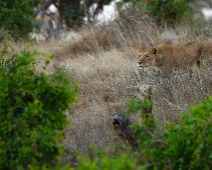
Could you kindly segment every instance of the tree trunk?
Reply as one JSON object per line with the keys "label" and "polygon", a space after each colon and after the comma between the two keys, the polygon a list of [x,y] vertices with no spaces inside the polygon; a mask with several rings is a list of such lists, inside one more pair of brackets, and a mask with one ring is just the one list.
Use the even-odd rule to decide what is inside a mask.
{"label": "tree trunk", "polygon": [[61,18],[62,22],[64,20],[66,25],[68,28],[72,28],[73,26],[77,24],[77,22],[82,16],[83,18],[83,14],[80,9],[80,5],[81,5],[79,0],[61,0],[58,6],[58,8]]}
{"label": "tree trunk", "polygon": [[119,112],[121,113],[116,114],[114,118],[114,123],[113,121],[114,128],[118,133],[119,136],[124,142],[128,141],[128,142],[134,151],[137,151],[139,148],[139,143],[134,132],[133,131],[129,126],[133,124],[132,123],[130,119],[125,115],[127,114],[123,112]]}

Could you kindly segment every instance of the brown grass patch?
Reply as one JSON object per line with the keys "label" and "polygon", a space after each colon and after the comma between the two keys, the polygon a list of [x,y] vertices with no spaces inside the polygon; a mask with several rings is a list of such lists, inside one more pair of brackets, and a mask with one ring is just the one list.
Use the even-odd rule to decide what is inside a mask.
{"label": "brown grass patch", "polygon": [[[141,18],[141,20],[131,21],[131,25],[123,20],[120,20],[106,27],[85,27],[79,32],[80,36],[76,39],[65,44],[59,41],[38,43],[32,45],[31,49],[37,49],[44,52],[55,53],[56,57],[52,60],[47,71],[51,72],[59,68],[65,71],[70,78],[80,83],[79,96],[79,102],[73,105],[74,115],[67,116],[71,122],[70,126],[65,129],[66,138],[63,143],[65,147],[71,151],[75,149],[85,154],[90,144],[103,149],[116,145],[118,141],[114,141],[117,137],[112,124],[114,115],[121,110],[125,110],[129,99],[135,96],[142,98],[146,87],[153,82],[154,86],[153,101],[153,113],[156,119],[165,125],[167,121],[179,122],[179,112],[188,111],[189,106],[199,103],[199,101],[211,95],[212,85],[211,78],[212,69],[210,64],[203,66],[200,71],[195,72],[193,77],[189,80],[187,76],[180,76],[176,77],[160,75],[154,76],[154,71],[147,71],[144,78],[140,75],[137,63],[137,57],[136,48],[146,49],[156,45],[161,42],[168,42],[174,45],[179,44],[183,44],[195,40],[197,36],[203,32],[206,26],[201,25],[203,30],[189,31],[193,28],[183,27],[172,29],[165,29],[162,27],[158,27],[152,23]],[[139,122],[140,114],[130,116],[133,122]],[[14,44],[17,51],[25,48],[26,44]]]}
{"label": "brown grass patch", "polygon": [[[125,31],[121,30],[119,26],[111,28],[113,34],[106,34],[96,31],[99,29],[94,28],[90,29],[86,28],[82,37],[75,42],[68,43],[65,48],[60,44],[51,47],[46,43],[48,51],[54,52],[57,47],[63,49],[58,52],[56,57],[53,61],[51,66],[55,68],[59,68],[65,71],[70,78],[80,82],[79,101],[73,107],[74,115],[70,116],[71,125],[65,129],[66,137],[64,141],[64,146],[70,150],[79,150],[82,154],[86,152],[90,144],[103,149],[113,146],[118,142],[114,141],[117,137],[112,124],[114,115],[121,110],[125,110],[129,99],[135,96],[142,98],[145,91],[145,85],[149,85],[149,82],[142,78],[138,70],[136,49],[140,46],[144,49],[156,45],[162,40],[169,41],[173,44],[182,44],[188,40],[189,35],[184,32],[177,36],[177,30],[172,29],[167,32],[160,32],[164,34],[149,34],[147,27],[142,27],[139,22],[132,30],[129,34],[124,34]],[[179,75],[178,78],[161,75],[154,76],[154,72],[147,72],[146,78],[152,80],[154,85],[153,104],[153,113],[156,119],[164,125],[168,121],[179,122],[179,113],[183,111],[188,111],[189,106],[197,103],[211,94],[211,84],[208,76],[211,76],[211,68],[204,66],[200,72],[196,72],[193,78],[189,80],[186,76]],[[133,122],[140,122],[140,114],[130,116]],[[201,82],[205,85],[201,91],[201,85],[197,82]],[[140,27],[140,32],[134,32]],[[92,33],[92,29],[96,33]],[[104,42],[101,38],[105,38]],[[130,31],[130,28],[125,29]],[[151,38],[155,36],[154,40]],[[163,35],[168,34],[168,36]]]}
{"label": "brown grass patch", "polygon": [[111,49],[111,50],[103,53],[99,53],[95,55],[91,55],[81,56],[80,58],[72,59],[68,59],[60,63],[60,65],[72,79],[76,80],[80,83],[79,102],[74,105],[73,110],[75,114],[71,119],[72,125],[65,130],[67,137],[64,143],[67,148],[70,148],[84,152],[88,147],[91,144],[101,148],[105,148],[114,145],[113,141],[116,135],[113,129],[113,125],[112,124],[114,115],[121,110],[125,110],[128,100],[137,93],[134,85],[139,82],[138,68],[136,66],[136,60],[125,56],[120,52],[115,49]]}

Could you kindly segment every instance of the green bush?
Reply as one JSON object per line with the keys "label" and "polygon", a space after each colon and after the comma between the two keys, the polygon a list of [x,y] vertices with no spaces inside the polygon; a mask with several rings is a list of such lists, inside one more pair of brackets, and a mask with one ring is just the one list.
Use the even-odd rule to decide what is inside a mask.
{"label": "green bush", "polygon": [[[144,22],[146,17],[142,17],[147,14],[154,20],[155,20],[158,25],[164,24],[171,25],[175,24],[184,19],[187,21],[192,21],[191,15],[192,11],[192,9],[189,4],[189,2],[194,0],[124,0],[117,3],[117,11],[119,12],[119,16],[122,20],[123,18],[129,22],[135,21],[139,21],[142,19]],[[124,7],[125,3],[130,3],[130,5],[125,6]],[[135,11],[136,8],[136,13]]]}
{"label": "green bush", "polygon": [[112,169],[125,170],[134,169],[136,166],[136,162],[134,160],[130,159],[130,157],[126,155],[122,155],[122,156],[111,158],[110,158],[106,156],[102,158],[101,159],[101,164],[98,163],[98,160],[93,161],[91,164],[88,162],[83,162],[81,166],[77,169],[82,170],[86,170],[84,169],[91,170],[96,170],[100,169],[105,170]]}
{"label": "green bush", "polygon": [[[206,100],[201,102],[198,106],[193,106],[190,110],[190,114],[186,113],[182,113],[181,120],[178,124],[173,123],[169,122],[165,130],[155,130],[153,133],[148,130],[145,123],[141,126],[137,125],[132,126],[139,135],[138,136],[141,145],[140,152],[140,162],[148,168],[145,169],[211,169],[212,149],[212,96]],[[136,109],[134,111],[139,110],[139,104],[142,109],[144,106],[149,107],[148,102],[137,102],[137,101],[132,104]]]}
{"label": "green bush", "polygon": [[171,24],[177,22],[183,17],[189,17],[189,12],[191,12],[191,8],[189,6],[188,2],[193,0],[148,0],[146,5],[146,9],[149,14],[156,20],[158,24],[171,23]]}
{"label": "green bush", "polygon": [[[212,165],[212,96],[206,100],[202,101],[198,106],[193,106],[190,110],[190,114],[186,113],[182,113],[181,120],[178,124],[173,123],[169,122],[165,128],[161,129],[157,126],[158,128],[151,132],[148,127],[149,123],[146,123],[145,116],[142,116],[142,125],[132,125],[132,127],[135,131],[140,142],[140,151],[136,153],[131,152],[131,153],[120,155],[120,154],[113,157],[109,156],[104,156],[97,158],[99,159],[85,160],[83,159],[79,167],[75,168],[80,170],[87,169],[147,169],[151,170],[153,169],[157,170],[166,169],[180,169],[185,170],[189,169],[196,170],[202,169],[207,170],[211,169]],[[134,112],[140,110],[144,113],[145,107],[148,108],[150,104],[146,98],[144,102],[138,101],[131,101],[129,107],[128,112]]]}
{"label": "green bush", "polygon": [[78,87],[77,83],[71,81],[64,73],[57,71],[51,75],[47,75],[43,71],[39,70],[40,73],[36,73],[35,69],[32,65],[36,63],[36,57],[40,55],[39,53],[34,51],[32,52],[24,50],[18,54],[13,54],[10,59],[3,59],[3,57],[11,55],[6,47],[0,55],[1,59],[0,70],[0,145],[0,169],[28,169],[29,166],[41,166],[53,160],[61,153],[62,149],[60,141],[64,135],[62,131],[64,127],[68,124],[67,118],[64,112],[69,109],[71,104],[75,101]]}
{"label": "green bush", "polygon": [[[192,107],[190,115],[184,113],[179,124],[171,123],[167,125],[167,131],[162,134],[160,138],[162,142],[156,147],[151,148],[144,153],[150,157],[147,161],[153,167],[158,167],[158,169],[162,169],[168,167],[174,169],[211,169],[212,165],[211,163],[212,157],[212,98],[211,96],[210,98],[202,102],[197,106]],[[155,140],[151,141],[154,142]]]}
{"label": "green bush", "polygon": [[21,36],[27,36],[29,32],[31,32],[33,29],[33,18],[34,12],[33,10],[34,0],[1,0],[0,3],[0,28],[5,26],[5,25],[11,17],[13,19],[9,28],[9,31],[11,35],[16,37]]}

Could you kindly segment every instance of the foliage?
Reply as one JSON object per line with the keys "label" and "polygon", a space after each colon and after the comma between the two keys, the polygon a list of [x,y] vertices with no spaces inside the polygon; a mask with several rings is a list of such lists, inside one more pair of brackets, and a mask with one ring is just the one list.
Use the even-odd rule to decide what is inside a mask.
{"label": "foliage", "polygon": [[[137,125],[133,126],[137,133],[139,132],[138,138],[141,144],[141,162],[149,168],[146,169],[210,169],[211,165],[211,161],[212,156],[211,152],[212,148],[211,146],[212,138],[212,115],[211,117],[212,109],[212,96],[210,98],[202,102],[197,106],[192,107],[190,115],[187,113],[182,113],[181,120],[178,124],[172,123],[168,123],[166,130],[157,131],[156,129],[154,133],[147,132],[145,124],[141,126]],[[138,109],[138,102],[134,104]],[[141,108],[145,103],[140,103]],[[148,108],[148,103],[145,104]]]}
{"label": "foliage", "polygon": [[186,15],[188,16],[189,10],[191,10],[188,3],[190,1],[184,0],[148,0],[146,7],[146,9],[152,17],[156,20],[158,24],[168,23],[172,23],[177,22],[183,17]]}
{"label": "foliage", "polygon": [[[36,73],[35,69],[33,66],[36,62],[35,58],[41,54],[35,51],[31,52],[27,50],[24,50],[17,54],[12,50],[10,53],[7,45],[5,47],[0,55],[1,59],[0,72],[0,146],[0,169],[28,169],[28,166],[41,166],[56,158],[61,153],[62,148],[58,140],[64,137],[62,130],[68,122],[64,113],[76,99],[76,95],[78,87],[77,83],[71,81],[64,73],[57,71],[53,75],[48,75],[39,70],[40,73]],[[6,55],[7,57],[12,54],[13,54],[10,59],[3,59]]]}
{"label": "foliage", "polygon": [[[87,157],[80,157],[81,160],[80,165],[80,166],[73,168],[71,168],[71,170],[75,169],[82,170],[100,170],[98,169],[107,170],[109,169],[114,170],[119,170],[119,169],[123,170],[127,170],[134,169],[137,167],[138,167],[137,162],[138,158],[138,154],[134,153],[131,153],[125,150],[125,153],[120,154],[116,155],[109,155],[111,154],[101,152],[101,153],[94,148],[92,149],[94,150],[89,151]],[[139,165],[140,169],[142,166]],[[93,153],[90,153],[91,152]]]}
{"label": "foliage", "polygon": [[134,169],[136,167],[136,163],[135,160],[131,159],[130,160],[130,156],[123,154],[123,155],[116,157],[110,158],[107,156],[102,157],[100,162],[98,159],[96,159],[91,162],[87,160],[82,162],[82,164],[76,169],[83,170],[100,170],[98,169],[106,170],[111,169],[115,170],[116,169],[127,170]]}
{"label": "foliage", "polygon": [[[146,124],[138,125],[133,125],[132,128],[136,131],[137,137],[140,142],[140,150],[137,154],[133,153],[119,155],[113,156],[115,157],[103,156],[99,159],[87,160],[83,160],[80,166],[75,169],[124,169],[127,167],[126,169],[169,169],[211,169],[211,165],[212,153],[211,154],[212,146],[212,97],[209,98],[201,102],[199,105],[191,107],[190,114],[186,113],[182,113],[181,117],[181,121],[177,124],[170,122],[167,123],[167,127],[163,130],[159,128],[155,129],[154,132],[149,131],[145,125]],[[144,102],[136,101],[131,101],[128,111],[131,112],[142,110],[146,107],[149,107],[149,103],[147,99],[145,99]]]}
{"label": "foliage", "polygon": [[32,31],[33,27],[33,13],[34,15],[33,8],[34,0],[1,0],[0,3],[0,18],[1,22],[0,23],[0,27],[4,27],[7,22],[11,17],[13,19],[9,28],[10,33],[14,36],[27,36],[28,33]]}
{"label": "foliage", "polygon": [[[34,12],[33,10],[35,6],[37,8],[43,3],[47,1],[39,0],[22,0],[24,1],[16,0],[1,0],[0,3],[0,20],[1,20],[0,24],[0,28],[5,26],[7,22],[10,18],[12,18],[12,22],[9,28],[10,33],[11,35],[19,38],[20,37],[26,36],[33,30]],[[111,0],[97,0],[99,1],[93,0],[54,0],[51,2],[57,6],[60,13],[60,18],[65,20],[65,24],[69,27],[74,27],[80,25],[84,22],[84,18],[87,17],[89,21],[93,20],[96,15],[103,10],[103,6],[108,4],[113,1]],[[95,4],[97,5],[94,10],[90,10],[90,7]]]}
{"label": "foliage", "polygon": [[[212,153],[211,154],[212,146],[211,144],[212,140],[212,115],[211,117],[212,109],[212,97],[202,102],[197,106],[192,107],[190,115],[184,113],[181,118],[181,121],[177,124],[171,123],[167,125],[167,131],[160,134],[161,136],[157,140],[162,139],[161,140],[158,145],[156,145],[147,150],[143,151],[143,153],[141,154],[148,155],[148,158],[146,160],[150,167],[149,169],[156,167],[159,169],[169,168],[170,169],[210,169],[211,165]],[[156,140],[152,140],[151,144],[156,141]]]}
{"label": "foliage", "polygon": [[163,24],[165,23],[172,24],[179,21],[180,19],[184,17],[189,18],[189,15],[191,11],[191,9],[188,2],[193,0],[124,0],[124,2],[133,2],[131,3],[137,6],[143,6],[145,10],[149,13],[152,18],[155,19],[158,24]]}
{"label": "foliage", "polygon": [[[59,5],[57,5],[61,16],[65,21],[66,25],[69,27],[73,27],[77,25],[82,25],[83,21],[84,23],[84,18],[87,17],[88,22],[89,22],[93,21],[96,15],[103,10],[103,6],[108,4],[114,0],[97,0],[99,1],[93,0],[80,0],[82,1],[76,0],[64,0],[58,1],[60,0],[54,0],[53,3]],[[92,11],[91,9],[92,6]]]}

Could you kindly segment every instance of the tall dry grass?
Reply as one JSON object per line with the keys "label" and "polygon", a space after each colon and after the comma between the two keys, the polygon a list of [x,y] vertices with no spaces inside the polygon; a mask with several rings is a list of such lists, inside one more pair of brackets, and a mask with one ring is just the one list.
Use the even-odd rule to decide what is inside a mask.
{"label": "tall dry grass", "polygon": [[[180,75],[170,76],[158,73],[154,76],[154,68],[150,68],[145,72],[140,72],[137,65],[137,55],[136,50],[138,47],[145,49],[154,46],[161,42],[165,42],[173,45],[184,44],[199,38],[205,37],[204,31],[196,28],[194,30],[186,25],[178,28],[172,28],[165,30],[163,26],[155,28],[151,22],[142,19],[138,22],[131,21],[135,24],[130,25],[121,20],[106,27],[87,27],[82,31],[81,35],[86,36],[70,44],[62,50],[69,53],[67,55],[59,50],[56,57],[58,67],[64,70],[71,78],[76,80],[81,84],[79,96],[79,102],[75,104],[73,109],[75,114],[70,117],[72,124],[64,130],[68,137],[63,141],[66,148],[80,151],[84,154],[90,144],[103,149],[110,147],[116,144],[113,140],[117,138],[112,123],[114,115],[121,110],[125,110],[129,99],[136,96],[142,99],[146,89],[153,84],[154,91],[153,96],[153,113],[155,117],[163,126],[168,121],[173,121],[177,123],[181,112],[188,111],[189,107],[198,103],[203,99],[211,95],[212,86],[210,77],[212,72],[210,64],[202,66],[200,70],[195,71],[192,79],[185,75]],[[140,122],[140,115],[138,114],[131,117],[134,122]],[[74,48],[78,49],[77,53],[68,51],[69,47],[71,50]],[[144,80],[141,74],[145,75]],[[110,33],[106,32],[110,29]],[[105,38],[104,42],[101,38]]]}
{"label": "tall dry grass", "polygon": [[[137,63],[137,48],[145,49],[156,45],[163,42],[175,45],[182,44],[198,39],[209,39],[212,32],[208,23],[203,21],[199,21],[191,24],[183,23],[175,27],[169,28],[162,26],[158,26],[149,18],[145,15],[141,13],[134,17],[130,17],[126,16],[112,23],[102,26],[86,26],[80,29],[76,38],[66,43],[61,40],[50,42],[34,43],[31,48],[40,50],[44,52],[54,53],[56,56],[51,62],[47,70],[49,72],[59,69],[63,69],[70,78],[80,83],[79,94],[79,101],[73,105],[73,109],[74,115],[69,115],[70,125],[64,131],[67,137],[63,142],[64,146],[70,151],[76,150],[85,153],[88,149],[89,145],[93,145],[102,149],[105,149],[120,143],[113,128],[113,118],[116,113],[127,108],[127,104],[130,99],[135,96],[142,99],[146,89],[153,84],[153,94],[152,98],[153,106],[153,113],[156,119],[164,125],[168,121],[173,121],[177,123],[179,119],[180,112],[187,111],[190,106],[198,103],[203,99],[211,95],[212,85],[212,67],[211,63],[203,65],[200,70],[195,71],[192,78],[183,75],[171,76],[172,75],[159,74],[155,68],[149,68],[140,72]],[[132,122],[139,122],[141,118],[139,114],[131,115]],[[14,47],[18,50],[25,48],[26,44],[20,43],[16,43]]]}
{"label": "tall dry grass", "polygon": [[89,55],[85,55],[75,59],[68,59],[60,63],[60,65],[71,78],[76,80],[80,83],[79,102],[74,105],[73,110],[75,114],[71,118],[71,126],[67,127],[65,131],[68,135],[64,143],[66,147],[85,152],[90,144],[92,144],[101,148],[105,148],[114,144],[113,141],[116,136],[112,124],[114,115],[121,110],[125,110],[129,98],[136,94],[136,90],[134,86],[139,83],[139,78],[138,69],[136,64],[136,60],[130,58],[123,55],[124,54],[116,49],[112,49],[106,52]]}

